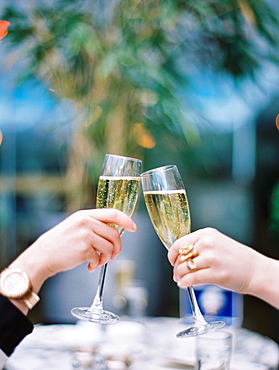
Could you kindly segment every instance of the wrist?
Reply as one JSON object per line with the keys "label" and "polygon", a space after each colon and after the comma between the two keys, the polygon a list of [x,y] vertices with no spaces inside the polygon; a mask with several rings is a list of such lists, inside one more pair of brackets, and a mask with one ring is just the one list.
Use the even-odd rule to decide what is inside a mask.
{"label": "wrist", "polygon": [[255,296],[272,304],[272,301],[278,297],[277,302],[279,298],[277,282],[279,278],[279,262],[262,254],[258,252],[254,251],[255,255],[253,257],[253,268],[250,280],[248,285],[244,292],[245,294],[249,294]]}
{"label": "wrist", "polygon": [[37,255],[36,251],[33,250],[33,246],[28,248],[20,255],[10,264],[9,268],[14,268],[22,270],[27,274],[31,284],[35,293],[38,293],[45,280],[47,279],[46,273],[41,262],[41,256]]}
{"label": "wrist", "polygon": [[3,270],[0,275],[0,293],[11,301],[15,305],[25,314],[27,314],[28,310],[33,308],[38,302],[40,298],[34,291],[32,284],[27,273],[23,269],[9,267]]}

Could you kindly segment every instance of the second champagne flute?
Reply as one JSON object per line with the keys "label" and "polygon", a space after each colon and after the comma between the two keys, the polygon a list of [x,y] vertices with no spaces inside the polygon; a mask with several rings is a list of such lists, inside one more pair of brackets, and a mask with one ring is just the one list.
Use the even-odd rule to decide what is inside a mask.
{"label": "second champagne flute", "polygon": [[[105,157],[99,179],[97,194],[97,208],[114,208],[119,210],[130,216],[133,214],[137,201],[140,183],[140,176],[142,163],[140,159],[108,154]],[[107,265],[106,263],[101,269],[97,291],[91,306],[89,307],[76,307],[71,310],[72,315],[80,319],[103,324],[114,323],[120,318],[117,315],[109,311],[103,310],[103,290]],[[115,225],[121,236],[124,230],[116,225]]]}
{"label": "second champagne flute", "polygon": [[[178,239],[191,231],[191,222],[188,202],[183,182],[176,165],[170,165],[161,167],[145,172],[141,175],[141,180],[145,203],[151,220],[155,230],[165,247],[169,250],[173,243]],[[195,295],[193,287],[189,287],[188,290],[190,302],[193,314],[193,326],[177,334],[177,337],[187,337],[200,335],[212,330],[216,330],[226,326],[223,321],[212,322],[210,323],[206,322],[200,311]]]}

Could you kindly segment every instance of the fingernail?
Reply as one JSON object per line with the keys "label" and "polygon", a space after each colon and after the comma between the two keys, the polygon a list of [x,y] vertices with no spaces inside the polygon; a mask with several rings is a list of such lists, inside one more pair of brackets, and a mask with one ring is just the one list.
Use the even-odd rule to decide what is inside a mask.
{"label": "fingernail", "polygon": [[133,231],[136,231],[137,230],[137,226],[133,221]]}

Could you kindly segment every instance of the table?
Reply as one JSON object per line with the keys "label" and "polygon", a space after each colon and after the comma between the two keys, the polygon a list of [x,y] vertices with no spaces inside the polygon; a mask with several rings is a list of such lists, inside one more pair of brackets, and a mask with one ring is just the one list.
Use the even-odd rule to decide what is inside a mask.
{"label": "table", "polygon": [[[195,362],[195,346],[196,338],[176,338],[175,334],[186,327],[179,319],[161,317],[159,318],[147,318],[137,321],[133,321],[128,318],[123,318],[116,324],[104,326],[88,322],[79,321],[74,325],[36,325],[33,332],[22,341],[8,361],[5,370],[64,370],[85,369],[108,370],[140,370],[193,369]],[[222,329],[233,333],[234,343],[231,364],[231,370],[278,370],[279,358],[279,348],[277,343],[252,331],[229,327]],[[107,359],[105,367],[102,361],[103,357]],[[93,368],[93,359],[95,363]]]}

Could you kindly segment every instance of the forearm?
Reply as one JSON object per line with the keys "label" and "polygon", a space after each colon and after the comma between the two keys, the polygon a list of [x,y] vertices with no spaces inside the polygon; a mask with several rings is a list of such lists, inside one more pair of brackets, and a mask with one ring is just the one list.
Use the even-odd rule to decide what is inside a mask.
{"label": "forearm", "polygon": [[245,289],[244,289],[243,293],[252,295],[257,297],[267,302],[278,309],[279,309],[279,261],[265,256],[261,254],[256,252],[254,267],[252,276],[249,283]]}

